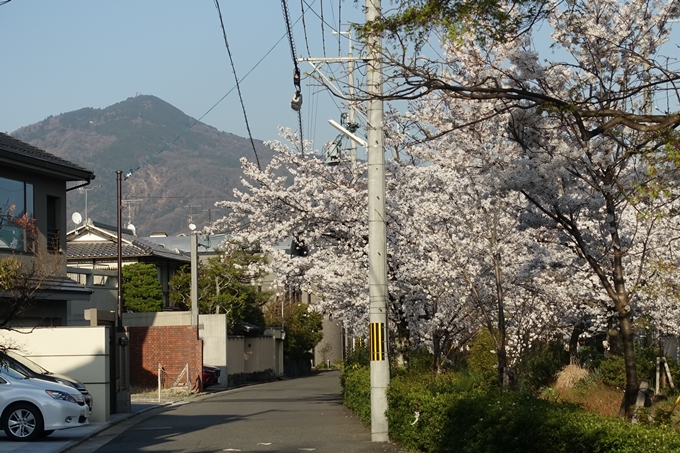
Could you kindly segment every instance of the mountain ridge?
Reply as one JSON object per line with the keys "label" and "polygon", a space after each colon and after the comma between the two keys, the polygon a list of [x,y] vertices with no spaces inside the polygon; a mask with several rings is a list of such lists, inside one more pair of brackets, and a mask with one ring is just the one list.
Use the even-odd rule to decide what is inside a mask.
{"label": "mountain ridge", "polygon": [[[150,95],[139,95],[100,109],[88,107],[48,117],[43,121],[22,127],[11,133],[14,137],[93,171],[96,177],[89,188],[67,192],[67,219],[76,211],[94,220],[112,224],[116,224],[116,171],[131,172],[131,176],[122,182],[124,206],[122,217],[125,226],[133,222],[140,237],[162,230],[170,235],[189,233],[188,225],[193,222],[200,228],[219,215],[213,206],[215,202],[233,198],[233,189],[240,185],[241,173],[240,159],[256,160],[250,141],[197,121],[165,101]],[[271,159],[273,152],[259,140],[254,140],[260,162],[264,167]],[[68,230],[76,225],[68,219]]]}

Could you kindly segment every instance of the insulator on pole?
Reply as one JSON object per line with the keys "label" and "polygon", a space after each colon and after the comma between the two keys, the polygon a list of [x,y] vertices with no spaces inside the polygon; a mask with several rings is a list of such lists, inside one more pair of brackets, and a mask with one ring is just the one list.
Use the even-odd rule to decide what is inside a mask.
{"label": "insulator on pole", "polygon": [[302,95],[300,91],[296,91],[291,101],[291,107],[294,111],[298,112],[301,110],[302,104]]}

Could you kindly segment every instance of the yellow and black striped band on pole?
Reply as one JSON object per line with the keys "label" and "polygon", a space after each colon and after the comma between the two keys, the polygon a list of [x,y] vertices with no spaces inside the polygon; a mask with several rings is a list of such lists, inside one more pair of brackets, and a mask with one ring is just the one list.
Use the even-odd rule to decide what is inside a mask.
{"label": "yellow and black striped band on pole", "polygon": [[370,361],[381,361],[385,360],[385,350],[386,352],[385,343],[385,336],[384,323],[370,323],[370,336],[369,340],[370,344]]}

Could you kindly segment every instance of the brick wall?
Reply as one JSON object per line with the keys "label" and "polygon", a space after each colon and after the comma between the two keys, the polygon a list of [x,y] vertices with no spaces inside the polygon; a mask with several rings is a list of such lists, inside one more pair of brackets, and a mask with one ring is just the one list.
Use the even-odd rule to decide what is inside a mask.
{"label": "brick wall", "polygon": [[[201,372],[203,363],[203,342],[198,339],[198,326],[152,326],[150,327],[128,327],[130,342],[130,377],[132,386],[146,388],[157,388],[158,382],[158,364],[161,364],[165,372],[164,387],[170,387],[179,376],[188,362],[191,382],[195,382]],[[185,375],[181,382],[188,382]]]}

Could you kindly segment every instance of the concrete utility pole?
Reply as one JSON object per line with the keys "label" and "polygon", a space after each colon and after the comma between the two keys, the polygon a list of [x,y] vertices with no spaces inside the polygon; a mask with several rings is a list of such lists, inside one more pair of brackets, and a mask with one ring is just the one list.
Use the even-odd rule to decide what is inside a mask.
{"label": "concrete utility pole", "polygon": [[[368,167],[369,271],[370,326],[369,330],[371,397],[371,429],[373,442],[388,442],[388,424],[386,416],[387,402],[386,392],[390,379],[388,355],[387,322],[387,272],[386,243],[384,131],[383,127],[382,70],[380,51],[382,44],[382,36],[370,36],[367,42],[369,50],[367,74],[368,116],[365,118],[368,124],[366,144]],[[358,58],[353,57],[350,47],[350,55],[346,57],[324,58],[301,58],[300,61],[308,61],[334,91],[341,93],[334,83],[323,74],[313,62],[349,62],[349,77],[350,103],[354,96],[353,64]],[[366,22],[379,18],[381,6],[380,0],[366,0]],[[363,141],[345,128],[338,128],[354,142],[358,142],[363,146]],[[354,123],[354,109],[350,108],[350,123]],[[352,149],[352,156],[356,159],[356,150]]]}
{"label": "concrete utility pole", "polygon": [[[388,297],[387,282],[385,203],[385,170],[383,116],[382,85],[382,65],[379,53],[382,46],[382,36],[371,35],[368,39],[369,58],[367,75],[368,111],[367,151],[368,166],[369,274],[370,324],[369,328],[371,399],[371,433],[373,442],[388,442],[388,424],[386,416],[387,404],[386,390],[390,380],[389,370],[387,332],[387,301]],[[366,0],[366,22],[379,18],[381,6],[380,0]]]}
{"label": "concrete utility pole", "polygon": [[197,234],[190,234],[191,260],[191,285],[190,289],[191,305],[191,313],[192,325],[199,325],[198,318],[199,318],[198,295],[198,238]]}

